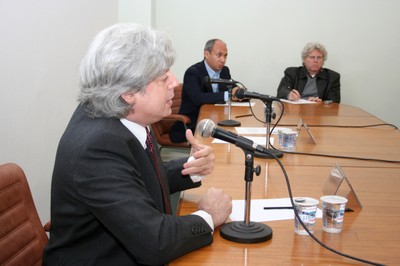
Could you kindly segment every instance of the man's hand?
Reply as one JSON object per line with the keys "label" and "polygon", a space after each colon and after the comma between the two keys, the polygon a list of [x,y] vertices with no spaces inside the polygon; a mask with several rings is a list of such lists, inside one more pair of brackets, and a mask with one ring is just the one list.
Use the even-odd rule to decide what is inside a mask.
{"label": "man's hand", "polygon": [[287,99],[291,101],[296,101],[300,100],[301,96],[299,92],[300,91],[298,91],[295,89],[294,89],[290,91],[288,95]]}
{"label": "man's hand", "polygon": [[232,99],[231,97],[232,101],[241,101],[244,99],[239,99],[235,97],[236,93],[239,88],[240,87],[234,87],[232,90]]}
{"label": "man's hand", "polygon": [[189,128],[186,132],[186,138],[192,147],[192,155],[195,159],[191,161],[186,163],[182,166],[185,168],[181,171],[183,175],[203,175],[201,176],[211,174],[214,168],[215,156],[213,149],[209,146],[199,143],[194,137],[192,132]]}
{"label": "man's hand", "polygon": [[211,215],[215,228],[225,223],[229,217],[232,211],[232,200],[230,196],[224,193],[221,189],[217,189],[212,186],[206,193],[200,201],[198,206],[199,210],[202,210],[206,212]]}
{"label": "man's hand", "polygon": [[315,102],[322,102],[322,100],[318,97],[310,97],[306,100],[310,101]]}

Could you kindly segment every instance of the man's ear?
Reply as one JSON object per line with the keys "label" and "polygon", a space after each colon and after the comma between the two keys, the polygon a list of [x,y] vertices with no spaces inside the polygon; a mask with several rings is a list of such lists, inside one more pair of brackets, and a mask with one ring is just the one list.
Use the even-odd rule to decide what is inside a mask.
{"label": "man's ear", "polygon": [[120,96],[120,97],[127,103],[131,105],[133,105],[133,104],[135,100],[134,94],[132,93],[125,93]]}
{"label": "man's ear", "polygon": [[205,58],[209,57],[210,53],[208,50],[205,50],[203,54],[204,58]]}

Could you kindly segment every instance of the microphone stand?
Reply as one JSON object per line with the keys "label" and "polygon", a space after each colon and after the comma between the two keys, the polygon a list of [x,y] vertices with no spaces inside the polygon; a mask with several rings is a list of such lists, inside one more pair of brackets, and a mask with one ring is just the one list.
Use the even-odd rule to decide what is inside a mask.
{"label": "microphone stand", "polygon": [[256,151],[255,153],[255,157],[260,158],[274,158],[271,154],[275,155],[278,159],[279,158],[283,157],[283,152],[278,150],[272,149],[270,143],[270,135],[271,135],[270,131],[270,127],[272,119],[273,114],[272,107],[272,103],[274,100],[270,99],[272,100],[263,100],[263,101],[265,105],[266,128],[266,148],[268,151],[268,153],[261,153]]}
{"label": "microphone stand", "polygon": [[244,221],[240,221],[232,222],[227,223],[222,226],[220,232],[221,236],[226,239],[234,242],[245,243],[257,243],[266,241],[272,238],[272,229],[268,226],[262,223],[250,221],[251,193],[251,186],[253,179],[253,173],[255,172],[257,176],[261,173],[261,168],[258,164],[254,169],[254,152],[244,149],[245,155],[245,179],[246,183],[245,192],[245,211],[244,215],[245,217]]}
{"label": "microphone stand", "polygon": [[218,125],[223,126],[232,127],[236,126],[240,126],[241,124],[240,122],[235,120],[231,120],[231,110],[232,86],[228,86],[228,120],[225,120],[218,122]]}

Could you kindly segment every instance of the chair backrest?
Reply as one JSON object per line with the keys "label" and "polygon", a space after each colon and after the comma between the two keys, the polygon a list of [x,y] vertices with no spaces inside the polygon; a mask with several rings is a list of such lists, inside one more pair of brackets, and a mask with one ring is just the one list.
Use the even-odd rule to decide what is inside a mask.
{"label": "chair backrest", "polygon": [[48,239],[39,217],[35,206],[33,200],[30,189],[23,171],[19,166],[13,163],[0,165],[0,265],[41,265],[43,252],[44,248],[47,243]]}
{"label": "chair backrest", "polygon": [[176,121],[180,121],[185,124],[189,123],[190,119],[185,115],[179,115],[179,111],[182,100],[182,82],[176,87],[174,89],[174,97],[172,100],[172,105],[171,109],[172,109],[171,115],[164,118],[156,123],[152,124],[152,129],[155,136],[158,144],[162,147],[166,146],[170,147],[183,148],[190,148],[190,144],[187,142],[178,143],[174,143],[170,140],[169,135],[170,130],[172,126]]}
{"label": "chair backrest", "polygon": [[181,83],[176,87],[174,89],[174,94],[173,101],[171,109],[172,109],[172,113],[170,114],[178,114],[181,105],[182,99],[182,83]]}

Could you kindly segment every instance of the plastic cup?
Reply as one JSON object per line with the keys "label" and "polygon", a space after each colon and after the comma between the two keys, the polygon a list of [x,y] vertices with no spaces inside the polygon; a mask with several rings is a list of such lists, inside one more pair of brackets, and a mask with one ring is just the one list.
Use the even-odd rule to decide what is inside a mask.
{"label": "plastic cup", "polygon": [[278,145],[281,147],[284,145],[282,144],[283,142],[283,134],[284,130],[278,130]]}
{"label": "plastic cup", "polygon": [[298,135],[298,132],[293,130],[279,130],[278,133],[278,143],[284,151],[294,151]]}
{"label": "plastic cup", "polygon": [[[317,206],[319,202],[317,199],[315,199],[307,197],[296,197],[295,199],[294,197],[295,210],[298,214],[300,218],[306,226],[308,230],[312,233],[313,233],[313,228],[315,224],[316,218]],[[308,233],[303,227],[297,218],[297,216],[295,216],[295,232],[300,235],[308,235]]]}
{"label": "plastic cup", "polygon": [[345,206],[347,202],[347,199],[343,197],[334,195],[328,195],[320,198],[322,203],[322,213],[323,231],[330,233],[339,233],[342,231],[343,219],[344,221]]}

